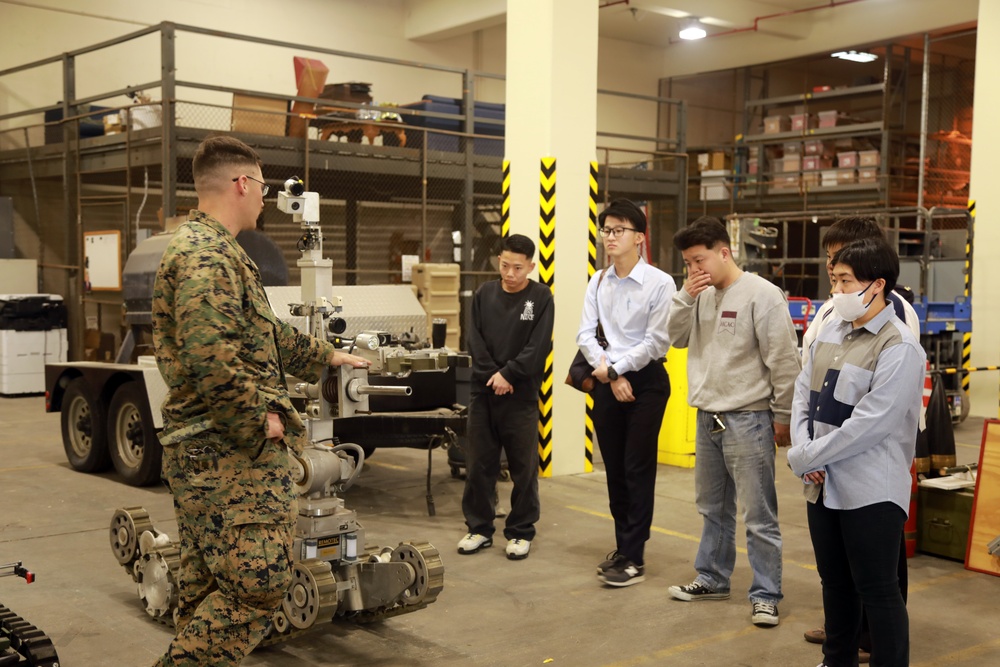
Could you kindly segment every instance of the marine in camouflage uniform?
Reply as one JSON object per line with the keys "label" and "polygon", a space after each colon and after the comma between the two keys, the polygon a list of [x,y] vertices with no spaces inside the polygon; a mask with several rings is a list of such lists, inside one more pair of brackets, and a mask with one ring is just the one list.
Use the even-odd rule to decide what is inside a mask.
{"label": "marine in camouflage uniform", "polygon": [[[156,665],[194,667],[236,665],[259,643],[291,580],[290,563],[297,500],[289,469],[290,451],[302,452],[306,427],[289,399],[284,381],[285,371],[307,381],[316,381],[326,364],[364,364],[363,360],[336,352],[330,343],[300,333],[273,314],[262,286],[258,269],[236,241],[230,227],[204,212],[195,209],[175,234],[164,255],[155,281],[152,312],[157,365],[170,390],[163,407],[163,476],[173,495],[181,546],[177,635]],[[268,412],[279,415],[284,426],[284,439],[269,438]]]}

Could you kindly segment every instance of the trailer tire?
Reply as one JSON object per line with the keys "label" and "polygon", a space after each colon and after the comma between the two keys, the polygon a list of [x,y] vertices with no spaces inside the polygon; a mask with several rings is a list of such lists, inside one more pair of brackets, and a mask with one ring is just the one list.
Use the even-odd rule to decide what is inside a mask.
{"label": "trailer tire", "polygon": [[60,413],[63,442],[66,455],[72,468],[81,472],[92,473],[107,470],[111,465],[107,444],[107,435],[106,412],[103,402],[87,381],[83,377],[72,380],[67,386],[62,399],[62,405]]}
{"label": "trailer tire", "polygon": [[160,480],[161,472],[162,448],[159,443],[145,392],[136,381],[130,381],[121,385],[113,395],[108,412],[108,448],[113,466],[126,483],[132,486],[147,486]]}

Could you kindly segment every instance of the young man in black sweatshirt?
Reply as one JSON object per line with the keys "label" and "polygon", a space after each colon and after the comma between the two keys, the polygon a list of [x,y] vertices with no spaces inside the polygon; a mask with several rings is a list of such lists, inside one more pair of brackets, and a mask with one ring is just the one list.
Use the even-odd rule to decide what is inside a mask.
{"label": "young man in black sweatshirt", "polygon": [[527,558],[540,514],[538,487],[538,394],[553,332],[554,306],[550,289],[528,278],[534,267],[534,243],[526,236],[515,234],[503,240],[499,261],[500,279],[481,285],[472,300],[472,326],[467,334],[467,344],[472,357],[472,374],[468,448],[465,453],[467,474],[462,506],[469,533],[458,542],[459,554],[472,554],[493,544],[496,482],[499,474],[501,447],[506,453],[513,488],[504,533],[508,541],[506,552],[508,559],[517,560]]}

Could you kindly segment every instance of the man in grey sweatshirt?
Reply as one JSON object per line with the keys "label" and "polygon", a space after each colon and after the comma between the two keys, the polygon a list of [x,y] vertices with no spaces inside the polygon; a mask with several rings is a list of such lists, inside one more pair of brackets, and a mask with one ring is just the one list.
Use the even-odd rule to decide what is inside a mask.
{"label": "man in grey sweatshirt", "polygon": [[777,605],[781,598],[781,543],[775,486],[775,444],[784,448],[790,444],[789,425],[794,382],[801,368],[795,333],[784,292],[763,278],[742,271],[733,259],[728,232],[719,219],[703,216],[676,234],[673,244],[681,251],[689,276],[674,296],[668,319],[668,334],[674,347],[688,348],[688,403],[697,409],[695,484],[697,509],[703,517],[703,530],[695,563],[698,575],[691,584],[669,587],[670,596],[684,601],[728,599],[736,554],[735,536],[737,497],[742,505],[753,579],[749,592],[752,623],[763,628],[779,624]]}

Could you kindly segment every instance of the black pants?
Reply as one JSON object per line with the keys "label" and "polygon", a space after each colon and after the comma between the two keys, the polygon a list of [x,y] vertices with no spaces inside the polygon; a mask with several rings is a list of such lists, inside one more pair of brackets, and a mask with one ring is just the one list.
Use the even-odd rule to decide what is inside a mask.
{"label": "black pants", "polygon": [[[908,595],[908,561],[906,553],[905,533],[901,539],[897,570],[900,591],[905,605]],[[862,626],[860,640],[860,649],[866,652],[871,653],[872,642],[870,629],[866,611],[862,611]]]}
{"label": "black pants", "polygon": [[817,564],[822,583],[827,641],[823,643],[824,663],[830,667],[853,667],[858,664],[858,653],[863,605],[867,613],[872,640],[871,667],[906,667],[909,663],[909,639],[908,616],[900,588],[897,571],[905,514],[902,508],[891,502],[883,502],[853,510],[833,510],[825,507],[822,499],[807,506],[808,521]]}
{"label": "black pants", "polygon": [[644,546],[649,537],[653,514],[657,459],[658,437],[670,391],[669,378],[661,362],[653,362],[641,370],[624,374],[632,386],[635,402],[623,403],[616,399],[609,384],[598,384],[593,393],[594,402],[593,421],[606,472],[610,510],[614,519],[617,551],[639,566],[643,564]]}
{"label": "black pants", "polygon": [[491,537],[494,533],[496,483],[499,474],[501,449],[505,452],[512,482],[511,509],[506,518],[504,538],[533,540],[535,533],[535,524],[541,515],[538,488],[538,404],[536,400],[527,401],[505,396],[497,396],[490,391],[472,395],[468,423],[469,434],[467,449],[465,453],[467,474],[462,503],[466,524],[470,532]]}

